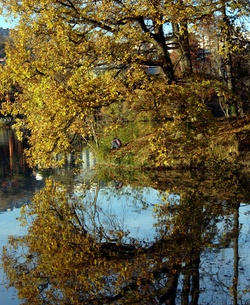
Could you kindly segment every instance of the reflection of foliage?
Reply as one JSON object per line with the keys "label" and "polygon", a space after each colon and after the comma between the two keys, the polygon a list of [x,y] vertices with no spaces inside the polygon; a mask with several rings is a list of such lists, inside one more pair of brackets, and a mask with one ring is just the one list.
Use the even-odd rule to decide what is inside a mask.
{"label": "reflection of foliage", "polygon": [[[78,200],[69,199],[63,187],[49,182],[46,187],[39,195],[35,196],[33,206],[26,212],[29,217],[36,215],[30,227],[28,235],[17,239],[10,239],[9,250],[4,253],[4,263],[11,283],[19,289],[21,299],[26,297],[29,303],[38,304],[42,298],[49,303],[72,304],[79,304],[85,300],[89,304],[98,304],[100,300],[113,301],[117,298],[122,300],[125,295],[127,300],[122,302],[131,304],[131,297],[140,300],[145,291],[138,290],[139,284],[143,280],[148,286],[151,281],[150,276],[144,272],[149,268],[150,262],[141,258],[146,254],[139,251],[136,245],[125,245],[108,242],[108,236],[103,243],[98,243],[87,230],[83,218],[79,218],[76,211],[82,207]],[[21,249],[25,244],[28,250],[20,253],[20,257],[16,259],[14,249]],[[12,257],[10,249],[14,251]],[[25,213],[22,218],[25,220]],[[138,251],[138,258],[135,256]]]}
{"label": "reflection of foliage", "polygon": [[[98,194],[98,186],[91,202],[87,200],[87,190],[80,196],[68,195],[67,188],[58,183],[48,180],[45,188],[34,197],[33,204],[23,211],[22,218],[24,223],[31,221],[27,235],[22,237],[11,237],[3,255],[4,267],[11,284],[19,290],[19,297],[27,300],[25,304],[161,304],[169,304],[180,297],[179,292],[184,300],[191,294],[194,304],[199,294],[199,273],[200,253],[208,246],[212,246],[217,233],[216,223],[219,217],[231,215],[231,208],[236,200],[238,188],[235,178],[221,180],[216,176],[218,184],[213,187],[221,189],[215,194],[212,187],[215,182],[211,176],[209,180],[196,176],[195,187],[180,185],[179,189],[180,200],[167,205],[167,196],[163,203],[156,208],[156,228],[159,234],[155,240],[150,243],[146,243],[142,240],[134,240],[129,244],[125,234],[114,218],[108,220],[108,230],[103,223],[95,222],[95,217],[98,213],[96,202]],[[230,187],[235,197],[233,202],[227,198],[228,203],[219,199],[218,194],[225,198],[226,190]],[[177,289],[181,272],[183,277],[181,293]],[[169,190],[166,194],[173,191]],[[206,193],[209,188],[210,192]]]}

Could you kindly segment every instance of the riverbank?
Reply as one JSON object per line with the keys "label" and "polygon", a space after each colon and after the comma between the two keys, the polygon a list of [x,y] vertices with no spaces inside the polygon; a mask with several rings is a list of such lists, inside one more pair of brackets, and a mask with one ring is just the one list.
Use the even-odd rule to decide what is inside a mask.
{"label": "riverbank", "polygon": [[[232,166],[243,166],[250,169],[250,116],[242,118],[224,118],[216,120],[213,127],[214,131],[210,134],[206,134],[198,133],[194,141],[187,147],[185,142],[185,151],[182,146],[186,139],[180,139],[176,146],[176,140],[174,144],[178,153],[174,154],[170,147],[171,143],[163,149],[159,150],[152,148],[152,144],[159,135],[161,130],[157,129],[145,135],[140,136],[128,142],[120,149],[111,151],[105,158],[105,163],[108,162],[121,166],[133,166],[141,168],[151,168],[188,169],[203,166],[211,166],[226,163]],[[162,158],[163,162],[159,162],[159,154],[165,151],[165,156]]]}

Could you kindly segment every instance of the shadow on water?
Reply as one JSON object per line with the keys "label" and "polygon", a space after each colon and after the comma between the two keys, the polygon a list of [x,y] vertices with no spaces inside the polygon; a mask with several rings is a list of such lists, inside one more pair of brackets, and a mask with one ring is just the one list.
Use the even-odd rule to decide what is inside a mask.
{"label": "shadow on water", "polygon": [[77,168],[69,166],[54,171],[46,180],[45,186],[34,195],[32,203],[22,208],[21,219],[22,223],[28,225],[29,231],[21,236],[10,237],[2,256],[2,261],[10,286],[16,288],[23,304],[73,304],[198,304],[250,304],[250,261],[249,257],[250,235],[249,176],[229,168],[217,169],[210,172],[204,171],[183,172],[173,171],[151,171],[145,172],[129,171],[119,168],[89,168],[90,163],[94,164],[89,152],[83,152],[82,159],[85,163]]}

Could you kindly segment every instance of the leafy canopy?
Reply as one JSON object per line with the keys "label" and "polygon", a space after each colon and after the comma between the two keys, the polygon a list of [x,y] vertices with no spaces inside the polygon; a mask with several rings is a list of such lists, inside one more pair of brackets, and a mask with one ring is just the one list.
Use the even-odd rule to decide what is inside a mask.
{"label": "leafy canopy", "polygon": [[[138,105],[133,120],[140,110],[153,112],[155,116],[166,117],[169,113],[160,112],[157,105],[170,102],[164,96],[172,96],[170,106],[176,94],[175,90],[182,90],[182,86],[177,88],[169,86],[176,78],[170,52],[173,46],[172,26],[178,24],[178,31],[174,33],[179,37],[177,46],[182,52],[182,56],[188,58],[187,23],[197,24],[204,16],[204,5],[206,9],[206,16],[212,16],[221,9],[222,1],[211,3],[187,0],[183,1],[91,1],[69,0],[59,1],[37,0],[23,1],[5,0],[2,4],[2,8],[18,17],[19,23],[11,32],[11,39],[6,46],[7,61],[5,66],[1,67],[1,92],[8,92],[14,88],[14,102],[9,100],[2,106],[4,113],[11,113],[15,118],[17,130],[21,131],[25,128],[30,131],[29,140],[31,148],[28,152],[31,165],[50,166],[56,163],[56,154],[77,150],[76,134],[85,140],[94,134],[97,122],[100,118],[101,109],[115,104],[127,105],[127,110],[133,105]],[[162,72],[156,77],[151,77],[146,70],[148,66],[159,66]],[[230,1],[226,3],[235,13],[236,9]],[[193,90],[189,87],[187,91]]]}

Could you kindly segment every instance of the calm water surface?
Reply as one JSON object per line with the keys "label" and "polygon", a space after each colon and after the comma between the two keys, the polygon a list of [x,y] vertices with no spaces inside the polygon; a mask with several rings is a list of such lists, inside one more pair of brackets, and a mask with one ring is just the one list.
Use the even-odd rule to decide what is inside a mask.
{"label": "calm water surface", "polygon": [[[93,175],[94,158],[87,150],[82,152],[83,167],[76,174],[67,169],[52,173],[53,176],[67,184],[75,195],[80,197],[82,193],[82,184],[88,184],[87,193],[85,188],[85,202],[96,203],[86,208],[85,222],[90,230],[100,227],[110,231],[113,225],[127,234],[123,242],[128,243],[137,240],[150,244],[156,239],[160,239],[163,230],[162,223],[169,223],[167,236],[173,236],[179,221],[184,221],[175,213],[179,206],[188,203],[194,209],[192,202],[197,197],[197,189],[202,194],[197,200],[204,200],[202,215],[217,215],[208,218],[209,223],[204,231],[200,233],[201,238],[210,238],[205,250],[198,254],[198,271],[193,271],[187,276],[188,269],[183,261],[178,279],[178,283],[168,303],[161,302],[161,304],[190,304],[197,305],[214,304],[223,305],[250,304],[250,211],[248,185],[248,180],[244,177],[236,183],[242,183],[242,189],[232,186],[225,177],[225,188],[215,188],[223,182],[218,179],[204,183],[202,179],[195,185],[189,185],[190,181],[181,183],[184,178],[184,173],[170,177],[172,174],[166,173],[163,180],[162,176],[156,176],[154,183],[146,181],[139,176],[140,183],[134,178],[123,177],[120,181],[119,173],[115,175],[110,171],[110,177],[106,179],[104,174],[101,179],[89,182],[89,177]],[[0,194],[0,248],[7,244],[8,236],[25,234],[26,228],[20,227],[18,220],[21,205],[29,205],[32,195],[43,187],[47,174],[27,169],[22,153],[22,144],[17,141],[11,130],[5,129],[0,131],[0,158],[1,164],[0,177],[1,181]],[[0,268],[1,285],[0,290],[1,305],[12,305],[21,304],[18,299],[17,292],[14,288],[6,289],[7,280],[2,268]],[[168,213],[164,215],[164,222],[159,223],[156,211],[164,202],[168,202]],[[193,278],[189,293],[185,295],[185,284],[188,278]],[[192,286],[198,285],[199,294],[197,299],[192,293]],[[186,224],[188,238],[196,238],[188,233],[192,230],[191,225]],[[237,290],[237,294],[232,293],[233,288]],[[167,279],[163,278],[161,284],[165,283]],[[231,190],[236,195],[230,196]],[[237,276],[237,283],[234,287],[235,280]],[[197,180],[201,179],[197,175]],[[197,212],[193,210],[193,215]],[[206,191],[207,187],[210,192]]]}
{"label": "calm water surface", "polygon": [[[21,234],[25,232],[26,231],[22,228],[21,228],[17,219],[19,217],[20,211],[19,209],[15,209],[9,212],[2,212],[0,215],[0,244],[1,250],[3,246],[5,246],[8,240],[8,236],[11,235]],[[15,305],[20,303],[18,299],[16,290],[14,288],[10,288],[7,290],[5,286],[7,281],[4,273],[2,268],[0,268],[0,279],[1,277],[0,294],[1,304],[5,305],[12,304],[10,305]]]}

